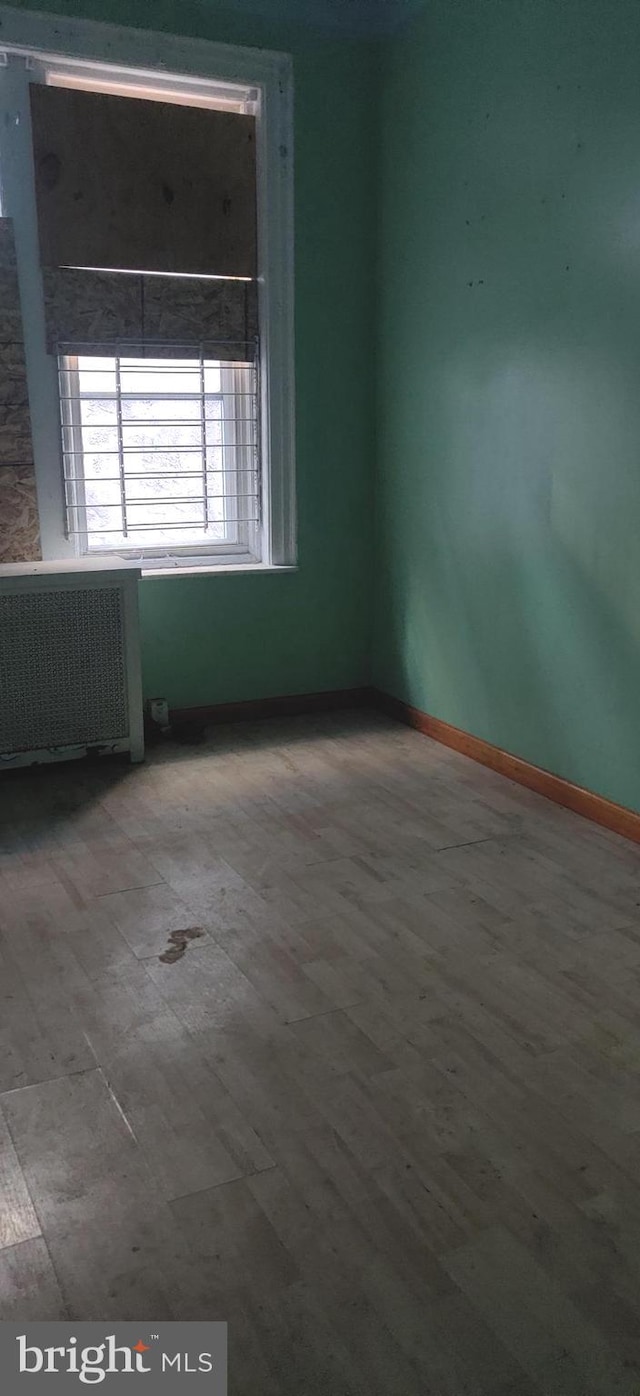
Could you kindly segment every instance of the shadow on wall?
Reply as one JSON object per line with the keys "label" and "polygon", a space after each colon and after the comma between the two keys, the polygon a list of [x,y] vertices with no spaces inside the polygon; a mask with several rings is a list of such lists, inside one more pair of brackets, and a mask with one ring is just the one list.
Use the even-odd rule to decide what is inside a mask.
{"label": "shadow on wall", "polygon": [[[640,440],[640,415],[632,383],[611,374],[603,345],[559,353],[515,345],[492,358],[468,341],[463,355],[439,370],[424,408],[424,440],[428,440],[401,544],[385,550],[393,578],[386,601],[386,621],[393,636],[394,690],[436,716],[620,802],[637,806],[638,732],[637,696],[640,691],[640,613],[637,607],[637,550],[634,520],[640,515],[640,479],[632,439]],[[617,494],[610,490],[611,423],[623,422],[625,439],[615,442],[625,470]]]}

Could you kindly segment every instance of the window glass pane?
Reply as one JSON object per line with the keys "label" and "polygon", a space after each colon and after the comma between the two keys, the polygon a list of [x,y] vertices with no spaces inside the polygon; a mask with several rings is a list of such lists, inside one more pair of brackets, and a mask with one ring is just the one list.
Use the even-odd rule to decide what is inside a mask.
{"label": "window glass pane", "polygon": [[137,448],[149,448],[150,452],[157,448],[165,449],[172,446],[196,448],[200,450],[202,442],[202,429],[200,421],[182,423],[177,420],[166,422],[154,420],[150,417],[147,425],[130,425],[123,413],[122,440],[125,451]]}
{"label": "window glass pane", "polygon": [[186,549],[214,544],[245,545],[258,516],[257,423],[257,389],[253,364],[233,365],[195,359],[101,358],[83,356],[61,360],[60,383],[69,530],[84,551]]}
{"label": "window glass pane", "polygon": [[115,360],[111,359],[100,359],[81,355],[78,359],[78,365],[81,375],[81,391],[93,396],[99,396],[103,394],[116,394]]}
{"label": "window glass pane", "polygon": [[221,368],[219,364],[205,364],[204,369],[204,389],[206,394],[218,394],[221,390]]}
{"label": "window glass pane", "polygon": [[[202,499],[202,475],[193,473],[188,475],[167,474],[163,477],[153,476],[146,478],[127,478],[125,482],[125,496],[128,501],[171,501],[175,499]],[[158,516],[152,515],[153,520]]]}

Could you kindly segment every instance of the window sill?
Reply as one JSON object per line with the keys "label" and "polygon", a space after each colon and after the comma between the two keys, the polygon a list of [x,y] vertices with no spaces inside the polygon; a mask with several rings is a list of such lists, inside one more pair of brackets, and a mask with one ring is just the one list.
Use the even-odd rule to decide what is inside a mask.
{"label": "window sill", "polygon": [[256,574],[260,575],[290,573],[298,572],[298,567],[291,565],[269,565],[257,563],[215,564],[208,563],[203,565],[177,566],[172,566],[165,568],[152,568],[142,571],[142,581],[157,579],[211,576],[247,575]]}

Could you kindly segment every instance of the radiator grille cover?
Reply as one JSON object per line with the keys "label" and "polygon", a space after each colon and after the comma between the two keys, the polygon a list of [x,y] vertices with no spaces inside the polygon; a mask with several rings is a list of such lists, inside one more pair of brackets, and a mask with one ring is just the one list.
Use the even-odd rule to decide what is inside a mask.
{"label": "radiator grille cover", "polygon": [[0,752],[21,752],[82,743],[91,744],[127,738],[129,725],[126,685],[125,627],[121,589],[107,586],[75,589],[49,589],[0,595]]}

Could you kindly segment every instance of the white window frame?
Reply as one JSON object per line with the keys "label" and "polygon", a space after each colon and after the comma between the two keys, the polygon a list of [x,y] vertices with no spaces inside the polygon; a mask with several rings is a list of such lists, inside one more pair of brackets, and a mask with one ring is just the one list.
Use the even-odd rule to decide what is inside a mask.
{"label": "white window frame", "polygon": [[[260,405],[262,477],[262,531],[261,566],[296,566],[294,321],[293,152],[293,77],[291,56],[82,20],[34,14],[0,5],[0,169],[2,213],[14,219],[30,401],[34,454],[43,557],[49,561],[75,558],[74,544],[64,536],[64,502],[57,359],[47,353],[32,155],[28,70],[40,74],[43,68],[97,80],[101,77],[132,84],[202,96],[226,83],[233,101],[234,88],[254,89],[256,114],[260,351]],[[215,554],[194,558],[194,565],[216,567]],[[174,555],[175,566],[185,566],[185,558]],[[164,557],[163,567],[171,566],[172,559]]]}

